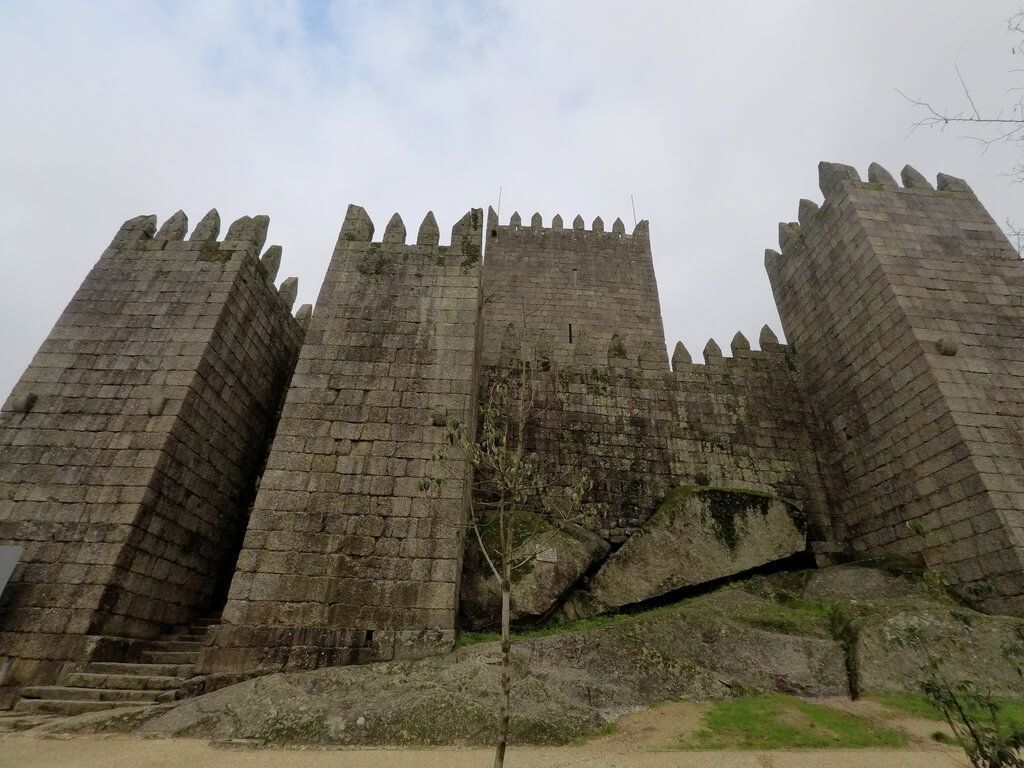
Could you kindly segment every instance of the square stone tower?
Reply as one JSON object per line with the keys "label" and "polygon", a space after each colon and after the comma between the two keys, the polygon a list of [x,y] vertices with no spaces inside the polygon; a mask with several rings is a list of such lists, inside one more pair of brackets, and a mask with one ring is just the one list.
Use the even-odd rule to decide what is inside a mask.
{"label": "square stone tower", "polygon": [[927,564],[949,574],[958,584],[993,590],[985,599],[991,609],[1024,613],[1024,263],[964,181],[940,174],[936,188],[910,166],[902,171],[902,187],[882,167],[872,164],[867,183],[850,167],[822,162],[819,173],[824,205],[801,200],[798,223],[780,225],[781,254],[769,250],[766,265],[787,337],[796,350],[810,398],[832,441],[831,452],[845,485],[831,500],[836,527],[855,552],[868,555],[922,553]]}
{"label": "square stone tower", "polygon": [[220,607],[241,541],[247,510],[303,333],[289,311],[296,295],[294,278],[277,290],[272,283],[281,255],[276,245],[259,261],[269,220],[245,217],[233,224],[223,242],[218,242],[219,216],[212,210],[186,239],[187,220],[180,211],[156,231],[156,217],[137,217],[124,225],[76,293],[0,412],[0,543],[21,545],[25,552],[0,602],[0,658],[11,662],[5,684],[50,682],[67,660],[83,660],[91,636],[143,639]]}
{"label": "square stone tower", "polygon": [[607,232],[601,218],[596,218],[589,230],[578,215],[570,228],[564,227],[560,216],[554,216],[550,227],[543,227],[541,214],[534,214],[529,225],[523,225],[518,214],[513,214],[508,225],[499,225],[496,213],[489,209],[486,237],[486,263],[483,279],[484,311],[483,365],[491,366],[499,364],[502,341],[510,325],[533,356],[548,358],[552,364],[563,365],[578,360],[580,343],[604,358],[614,335],[633,356],[646,348],[647,354],[667,369],[668,361],[647,222],[641,221],[630,235],[619,218]]}
{"label": "square stone tower", "polygon": [[[406,244],[406,228],[396,213],[379,242],[373,242],[374,226],[362,208],[350,205],[309,326],[250,521],[222,621],[199,662],[201,672],[223,676],[420,656],[447,651],[454,645],[465,519],[470,491],[468,462],[446,449],[446,419],[474,424],[480,296],[480,250],[482,211],[473,209],[455,225],[450,246],[440,246],[436,220],[428,213],[413,244]],[[422,483],[434,477],[445,481],[437,498],[426,496]]]}

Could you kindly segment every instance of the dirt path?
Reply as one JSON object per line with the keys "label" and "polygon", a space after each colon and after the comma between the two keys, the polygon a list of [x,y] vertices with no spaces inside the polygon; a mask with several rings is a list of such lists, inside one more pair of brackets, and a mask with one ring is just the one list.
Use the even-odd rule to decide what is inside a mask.
{"label": "dirt path", "polygon": [[[216,748],[203,741],[183,739],[148,740],[126,737],[41,738],[27,734],[10,734],[0,737],[0,763],[15,768],[263,768],[437,768],[491,766],[492,750],[474,749],[266,750]],[[822,750],[757,752],[671,752],[619,751],[610,737],[579,747],[511,749],[507,761],[509,768],[812,768],[962,768],[968,764],[956,752],[943,748],[908,750]]]}
{"label": "dirt path", "polygon": [[[617,720],[615,732],[579,746],[554,748],[512,747],[506,764],[511,768],[817,768],[963,768],[968,764],[961,753],[929,739],[938,724],[895,715],[873,701],[829,700],[829,705],[886,725],[902,727],[910,737],[910,747],[898,750],[806,750],[746,752],[685,752],[672,749],[680,739],[700,727],[701,715],[708,705],[685,702],[667,702]],[[263,750],[215,746],[196,739],[144,739],[125,736],[62,737],[13,732],[0,735],[0,765],[21,768],[273,768],[435,768],[491,766],[493,752],[488,749],[437,748],[433,749]]]}

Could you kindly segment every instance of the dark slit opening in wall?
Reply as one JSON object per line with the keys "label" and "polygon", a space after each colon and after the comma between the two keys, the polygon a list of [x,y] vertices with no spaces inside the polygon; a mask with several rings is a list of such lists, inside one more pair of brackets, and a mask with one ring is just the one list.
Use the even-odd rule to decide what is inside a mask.
{"label": "dark slit opening in wall", "polygon": [[568,339],[570,344],[574,343],[573,342],[573,333],[572,324],[570,323],[568,327]]}

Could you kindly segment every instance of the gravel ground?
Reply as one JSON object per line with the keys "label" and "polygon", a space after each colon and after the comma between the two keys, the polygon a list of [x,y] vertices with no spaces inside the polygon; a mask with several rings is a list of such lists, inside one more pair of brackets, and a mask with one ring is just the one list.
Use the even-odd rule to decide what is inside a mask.
{"label": "gravel ground", "polygon": [[[546,748],[536,747],[511,747],[505,763],[510,768],[815,768],[963,768],[968,765],[962,753],[929,740],[937,723],[903,716],[893,719],[892,714],[873,702],[836,699],[827,702],[854,714],[903,728],[912,740],[908,749],[809,750],[750,752],[686,752],[670,750],[680,737],[699,727],[703,706],[686,702],[667,703],[623,717],[617,723],[616,732],[578,746]],[[476,748],[285,750],[215,746],[198,739],[141,738],[125,736],[56,736],[28,733],[0,734],[0,765],[21,768],[280,768],[444,768],[459,766],[487,768],[493,761],[493,750]]]}
{"label": "gravel ground", "polygon": [[[40,738],[25,734],[0,736],[0,750],[4,765],[21,768],[180,768],[190,766],[215,768],[448,768],[452,766],[491,766],[493,758],[492,750],[470,749],[263,750],[216,748],[203,741],[180,739],[143,740],[129,737],[79,737],[64,739]],[[787,752],[612,752],[601,747],[600,741],[581,747],[541,748],[514,748],[509,751],[505,764],[511,768],[814,768],[962,768],[968,763],[953,751],[945,749],[893,750],[814,750]]]}

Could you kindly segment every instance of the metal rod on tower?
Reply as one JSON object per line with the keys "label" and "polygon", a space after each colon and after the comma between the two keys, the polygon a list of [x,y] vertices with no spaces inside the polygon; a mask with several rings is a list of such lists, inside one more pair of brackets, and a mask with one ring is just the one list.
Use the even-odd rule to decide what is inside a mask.
{"label": "metal rod on tower", "polygon": [[634,227],[638,226],[637,225],[637,219],[634,198],[632,194],[630,196],[633,215],[634,221]]}

